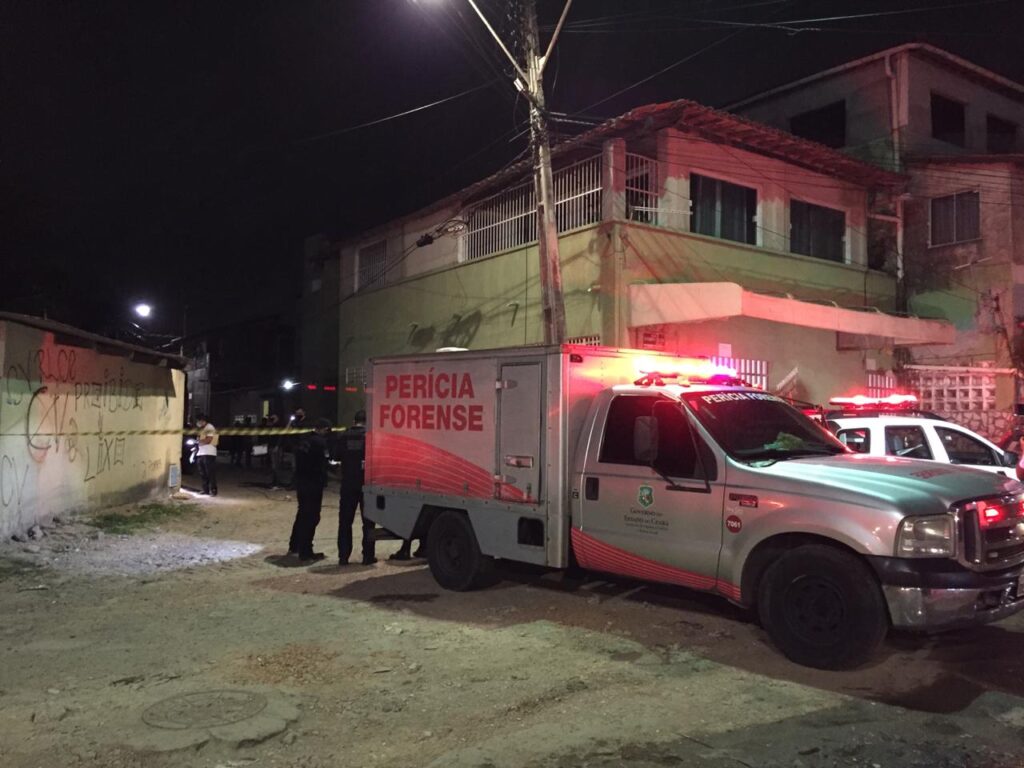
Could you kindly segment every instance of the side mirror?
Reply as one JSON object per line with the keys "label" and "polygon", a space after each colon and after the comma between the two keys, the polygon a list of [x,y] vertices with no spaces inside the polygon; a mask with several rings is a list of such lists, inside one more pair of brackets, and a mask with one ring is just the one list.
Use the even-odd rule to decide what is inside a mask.
{"label": "side mirror", "polygon": [[633,449],[634,459],[639,463],[646,465],[651,465],[656,461],[658,453],[659,438],[658,421],[652,416],[639,416],[634,420],[633,441]]}
{"label": "side mirror", "polygon": [[1002,456],[1003,462],[1003,466],[1010,467],[1015,467],[1021,459],[1018,453],[1011,451],[1005,451]]}

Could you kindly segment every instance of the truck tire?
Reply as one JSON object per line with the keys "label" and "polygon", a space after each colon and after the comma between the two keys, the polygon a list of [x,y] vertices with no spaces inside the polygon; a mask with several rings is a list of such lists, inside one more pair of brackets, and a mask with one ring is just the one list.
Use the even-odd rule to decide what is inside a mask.
{"label": "truck tire", "polygon": [[758,588],[757,607],[760,620],[775,646],[790,660],[801,665],[823,669],[841,669],[855,667],[868,659],[886,636],[889,624],[886,605],[874,574],[862,560],[851,553],[825,545],[809,544],[787,551],[768,568]]}
{"label": "truck tire", "polygon": [[455,591],[467,591],[483,586],[492,579],[493,559],[481,553],[473,528],[465,515],[452,510],[445,510],[435,518],[427,536],[427,557],[430,570],[437,583],[444,588]]}

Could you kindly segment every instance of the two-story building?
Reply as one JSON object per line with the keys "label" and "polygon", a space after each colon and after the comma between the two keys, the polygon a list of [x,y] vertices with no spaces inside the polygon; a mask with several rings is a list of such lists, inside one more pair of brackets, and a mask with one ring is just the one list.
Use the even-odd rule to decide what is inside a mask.
{"label": "two-story building", "polygon": [[1024,312],[1024,228],[1024,86],[945,51],[926,44],[911,44],[885,50],[754,96],[730,107],[743,115],[908,175],[909,183],[897,201],[896,229],[890,236],[900,257],[901,307],[912,313],[944,318],[956,326],[955,342],[947,347],[911,346],[899,369],[902,380],[921,395],[924,406],[996,437],[1007,429],[1022,399],[1017,383],[1024,365],[1020,328]]}
{"label": "two-story building", "polygon": [[[894,353],[900,347],[949,343],[955,334],[949,323],[897,313],[897,255],[885,233],[891,230],[907,178],[820,144],[685,100],[634,109],[553,149],[560,251],[568,335],[573,342],[642,348],[710,358],[734,367],[752,383],[802,399],[820,400],[834,393],[865,389],[891,391]],[[339,412],[346,417],[363,402],[366,360],[371,356],[434,350],[447,347],[476,349],[538,343],[543,339],[534,191],[529,164],[521,163],[424,209],[339,244]]]}

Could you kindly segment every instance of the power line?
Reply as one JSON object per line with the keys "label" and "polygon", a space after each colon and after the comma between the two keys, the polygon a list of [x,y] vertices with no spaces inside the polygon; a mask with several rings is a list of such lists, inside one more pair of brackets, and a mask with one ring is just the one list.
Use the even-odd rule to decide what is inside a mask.
{"label": "power line", "polygon": [[383,123],[431,108],[457,99],[488,87],[497,81],[493,80],[465,90],[451,96],[392,115],[341,129],[295,140],[295,143],[308,143],[344,134]]}

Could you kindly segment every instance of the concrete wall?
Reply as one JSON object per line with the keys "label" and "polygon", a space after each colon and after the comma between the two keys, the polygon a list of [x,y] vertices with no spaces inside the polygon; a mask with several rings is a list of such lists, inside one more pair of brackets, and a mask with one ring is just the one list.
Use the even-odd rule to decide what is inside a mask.
{"label": "concrete wall", "polygon": [[[109,355],[76,344],[74,339],[0,319],[0,537],[6,537],[52,517],[149,498],[167,490],[170,467],[180,462],[184,391],[184,373],[155,365],[134,362],[111,351]],[[175,430],[168,435],[133,435],[121,433],[134,430]]]}
{"label": "concrete wall", "polygon": [[[974,75],[922,52],[904,51],[891,56],[891,71],[896,77],[896,121],[903,153],[914,155],[987,153],[986,120],[988,113],[1018,125],[1016,152],[1024,151],[1024,98],[1009,96],[991,80]],[[787,131],[792,116],[846,99],[847,143],[845,150],[863,159],[893,168],[891,133],[892,92],[884,61],[877,60],[808,83],[739,108],[740,114]],[[932,138],[931,95],[933,91],[942,96],[965,104],[966,146],[962,148]]]}
{"label": "concrete wall", "polygon": [[877,61],[818,80],[792,90],[740,108],[738,112],[756,121],[789,131],[790,117],[825,106],[841,99],[846,101],[846,151],[862,159],[889,167],[893,165],[890,114],[890,85],[883,61]]}
{"label": "concrete wall", "polygon": [[[895,280],[889,275],[857,267],[643,225],[618,222],[594,226],[560,238],[568,337],[599,336],[606,345],[633,346],[626,286],[638,282],[735,282],[755,290],[787,293],[804,300],[831,300],[843,305],[891,309],[895,300]],[[533,246],[434,271],[382,289],[360,293],[341,305],[341,366],[362,366],[369,357],[430,351],[447,345],[480,349],[542,342],[537,248]],[[845,387],[863,388],[867,358],[879,369],[891,368],[891,350],[837,351],[835,334],[758,321],[742,319],[670,328],[665,349],[682,354],[719,355],[719,344],[733,344],[733,356],[771,360],[773,384],[799,365],[799,393],[806,397],[836,394]],[[340,410],[344,421],[364,402],[364,391],[342,392]]]}
{"label": "concrete wall", "polygon": [[[907,119],[904,128],[904,140],[907,152],[917,155],[966,153],[970,154],[987,153],[986,120],[988,113],[1018,125],[1016,151],[1021,151],[1024,146],[1024,101],[1006,96],[957,70],[941,65],[930,58],[909,56],[907,86]],[[965,104],[966,146],[962,148],[932,138],[931,115],[931,92]]]}

